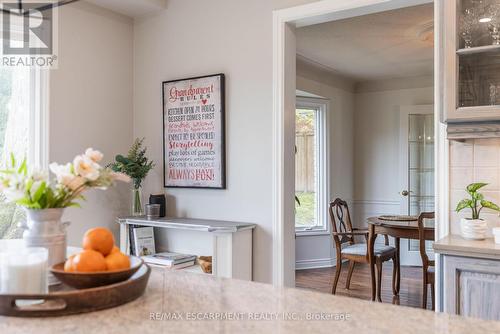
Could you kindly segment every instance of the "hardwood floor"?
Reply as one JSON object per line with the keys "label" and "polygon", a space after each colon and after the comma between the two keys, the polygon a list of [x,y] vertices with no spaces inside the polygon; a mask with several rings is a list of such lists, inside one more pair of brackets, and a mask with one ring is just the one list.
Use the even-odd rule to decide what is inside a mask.
{"label": "hardwood floor", "polygon": [[[391,303],[413,307],[420,307],[422,296],[422,267],[401,267],[401,284],[399,297],[393,299],[392,288],[392,263],[386,262],[383,267],[382,290],[382,301],[385,303]],[[345,296],[367,300],[371,300],[371,288],[369,267],[365,264],[356,264],[352,278],[349,291],[345,287],[348,267],[347,263],[342,266],[342,272],[337,287],[337,295]],[[301,288],[314,290],[326,293],[331,293],[335,270],[335,267],[328,268],[300,270],[296,271],[296,287]],[[431,297],[429,293],[428,298],[428,309],[431,310]]]}

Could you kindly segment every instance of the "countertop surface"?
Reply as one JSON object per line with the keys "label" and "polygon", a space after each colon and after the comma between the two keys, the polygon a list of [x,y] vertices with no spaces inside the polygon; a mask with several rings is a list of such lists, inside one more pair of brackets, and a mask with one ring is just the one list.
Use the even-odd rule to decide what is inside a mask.
{"label": "countertop surface", "polygon": [[470,257],[474,257],[496,259],[500,260],[500,244],[495,244],[494,239],[490,238],[483,240],[469,240],[456,235],[450,235],[434,243],[434,249],[436,253]]}
{"label": "countertop surface", "polygon": [[127,224],[147,226],[192,230],[208,232],[227,232],[232,233],[243,230],[256,228],[256,224],[239,222],[212,220],[203,219],[167,217],[161,218],[149,219],[145,216],[140,216],[138,217],[121,217],[117,219],[118,223],[123,224]]}
{"label": "countertop surface", "polygon": [[180,271],[165,271],[154,268],[144,296],[128,304],[115,308],[97,312],[56,318],[45,318],[39,319],[0,317],[0,333],[24,334],[29,333],[43,334],[64,333],[78,334],[99,333],[155,333],[327,333],[360,333],[407,334],[436,333],[443,334],[500,333],[500,322],[484,321],[464,318],[418,309],[366,301],[327,294],[296,289],[280,289],[269,285],[230,279],[216,278],[200,274],[187,273]]}

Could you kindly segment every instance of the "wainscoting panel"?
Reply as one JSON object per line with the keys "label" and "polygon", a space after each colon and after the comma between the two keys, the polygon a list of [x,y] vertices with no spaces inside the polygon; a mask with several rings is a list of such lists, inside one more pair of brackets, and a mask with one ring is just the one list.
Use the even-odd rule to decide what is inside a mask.
{"label": "wainscoting panel", "polygon": [[401,214],[400,201],[378,200],[354,200],[352,213],[353,225],[358,228],[368,227],[366,221],[368,217],[375,216],[395,214]]}

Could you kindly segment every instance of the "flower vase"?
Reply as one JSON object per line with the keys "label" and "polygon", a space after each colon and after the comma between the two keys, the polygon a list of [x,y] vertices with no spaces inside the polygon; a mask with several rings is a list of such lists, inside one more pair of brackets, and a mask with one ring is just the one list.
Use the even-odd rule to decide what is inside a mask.
{"label": "flower vase", "polygon": [[488,226],[487,222],[481,219],[470,219],[462,218],[460,224],[461,230],[461,234],[463,238],[473,240],[482,240],[486,238],[488,230]]}
{"label": "flower vase", "polygon": [[131,215],[134,216],[140,216],[144,215],[143,207],[142,202],[142,189],[141,187],[137,188],[133,187],[135,188],[132,191],[132,198]]}
{"label": "flower vase", "polygon": [[[20,227],[24,229],[23,236],[24,243],[28,247],[45,247],[48,251],[48,267],[61,263],[66,260],[67,237],[66,230],[70,222],[62,222],[62,216],[65,210],[61,208],[54,208],[52,209],[44,209],[40,210],[26,209],[27,217],[26,223],[21,223]],[[49,285],[59,284],[59,281],[48,271],[48,279]]]}

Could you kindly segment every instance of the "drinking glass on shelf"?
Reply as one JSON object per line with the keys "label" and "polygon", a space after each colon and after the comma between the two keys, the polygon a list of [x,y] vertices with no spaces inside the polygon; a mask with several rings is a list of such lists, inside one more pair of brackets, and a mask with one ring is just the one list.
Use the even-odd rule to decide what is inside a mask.
{"label": "drinking glass on shelf", "polygon": [[488,30],[492,39],[492,45],[500,45],[500,3],[490,3],[485,9],[483,14],[479,20],[479,22],[488,23]]}
{"label": "drinking glass on shelf", "polygon": [[496,84],[492,83],[490,83],[489,87],[489,91],[490,105],[496,105],[497,93],[497,88]]}
{"label": "drinking glass on shelf", "polygon": [[461,13],[459,23],[460,35],[464,41],[464,48],[471,48],[473,45],[473,34],[477,28],[478,20],[478,12],[476,7],[470,7],[472,8],[467,8]]}

